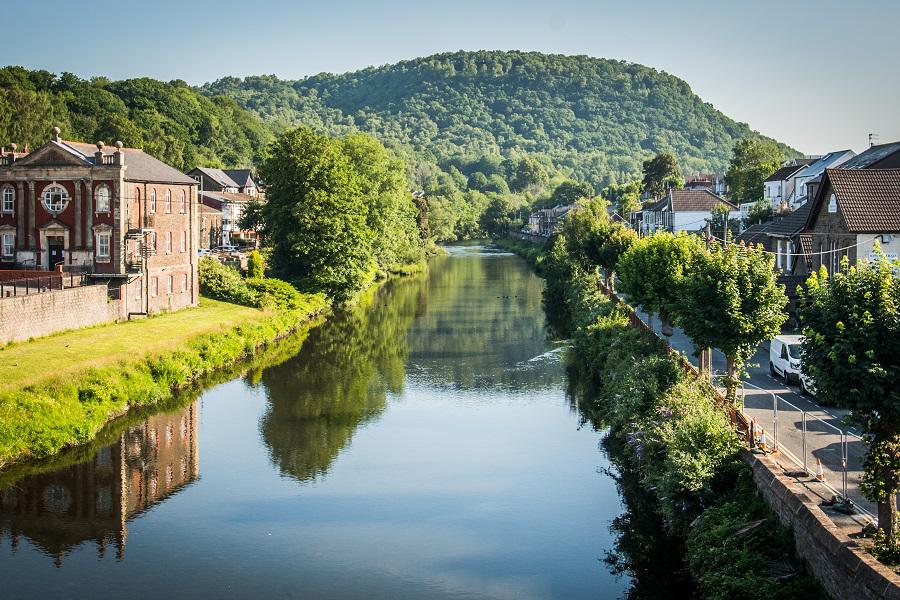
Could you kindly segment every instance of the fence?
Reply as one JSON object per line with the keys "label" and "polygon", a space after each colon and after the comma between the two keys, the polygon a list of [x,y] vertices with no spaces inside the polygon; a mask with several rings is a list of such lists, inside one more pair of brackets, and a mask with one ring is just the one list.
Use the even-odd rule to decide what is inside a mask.
{"label": "fence", "polygon": [[867,449],[862,437],[795,405],[770,390],[765,390],[748,382],[743,382],[739,395],[740,411],[750,420],[754,445],[785,457],[803,470],[796,475],[812,477],[822,482],[848,507],[852,507],[872,517],[871,512],[864,507],[869,503],[861,494],[859,486],[863,470],[863,462]]}
{"label": "fence", "polygon": [[46,275],[7,280],[0,280],[0,298],[22,296],[85,285],[88,277],[83,273],[62,273],[49,270]]}

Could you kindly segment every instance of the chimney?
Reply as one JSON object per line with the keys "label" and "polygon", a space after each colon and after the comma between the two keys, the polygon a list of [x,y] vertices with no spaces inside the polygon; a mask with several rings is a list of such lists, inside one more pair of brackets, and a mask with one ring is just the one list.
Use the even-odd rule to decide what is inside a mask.
{"label": "chimney", "polygon": [[58,126],[54,126],[52,130],[52,141],[59,142],[61,142],[61,136],[60,138],[61,130]]}
{"label": "chimney", "polygon": [[124,165],[124,157],[125,153],[123,151],[123,143],[120,141],[116,141],[114,145],[116,149],[115,152],[115,164],[119,166]]}
{"label": "chimney", "polygon": [[104,145],[105,145],[103,141],[97,141],[96,144],[97,150],[94,155],[95,161],[95,165],[99,166],[103,164],[103,149]]}

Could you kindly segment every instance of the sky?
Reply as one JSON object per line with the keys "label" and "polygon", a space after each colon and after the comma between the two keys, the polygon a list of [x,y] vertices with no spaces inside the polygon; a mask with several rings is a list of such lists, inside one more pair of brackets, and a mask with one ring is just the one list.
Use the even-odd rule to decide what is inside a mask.
{"label": "sky", "polygon": [[525,50],[616,59],[640,63],[686,79],[696,94],[727,115],[810,155],[848,148],[859,152],[868,146],[868,133],[876,133],[881,143],[900,140],[900,54],[896,46],[900,16],[900,0],[750,0],[628,0],[484,1],[336,0],[324,1],[256,0],[250,1],[172,0],[3,0],[0,10],[6,34],[0,48],[0,65],[17,65],[56,72],[68,71],[83,77],[102,75],[117,79],[141,76],[199,84],[225,76],[273,74],[288,80],[324,72],[340,73],[446,51],[465,50]]}

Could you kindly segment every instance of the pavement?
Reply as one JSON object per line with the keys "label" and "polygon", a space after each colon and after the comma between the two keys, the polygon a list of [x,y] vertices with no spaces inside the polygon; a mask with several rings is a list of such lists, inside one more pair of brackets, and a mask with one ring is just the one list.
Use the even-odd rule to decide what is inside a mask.
{"label": "pavement", "polygon": [[[793,465],[800,480],[824,499],[836,495],[849,497],[864,515],[873,518],[877,513],[875,504],[867,500],[859,490],[866,448],[857,430],[843,423],[849,414],[847,410],[819,405],[814,397],[802,395],[796,383],[785,384],[784,380],[771,376],[769,366],[769,344],[765,341],[750,360],[742,389],[738,391],[739,399],[743,390],[744,412],[766,431],[768,447],[776,448],[785,466]],[[692,342],[680,328],[673,328],[673,334],[668,340],[671,347],[683,353],[696,367],[699,362]],[[726,370],[726,358],[720,351],[714,349],[712,363],[714,374],[724,374]],[[658,318],[651,318],[643,311],[636,313],[659,334],[662,325]],[[816,479],[818,461],[821,462],[824,484]],[[846,483],[844,479],[843,454],[847,456]]]}

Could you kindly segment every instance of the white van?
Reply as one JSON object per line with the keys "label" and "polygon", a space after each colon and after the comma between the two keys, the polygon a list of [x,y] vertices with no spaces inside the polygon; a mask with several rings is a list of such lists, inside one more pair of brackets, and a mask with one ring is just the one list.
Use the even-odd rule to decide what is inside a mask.
{"label": "white van", "polygon": [[787,384],[793,381],[800,382],[802,367],[800,355],[800,348],[805,336],[799,335],[778,335],[770,342],[770,372],[773,377],[782,377]]}

